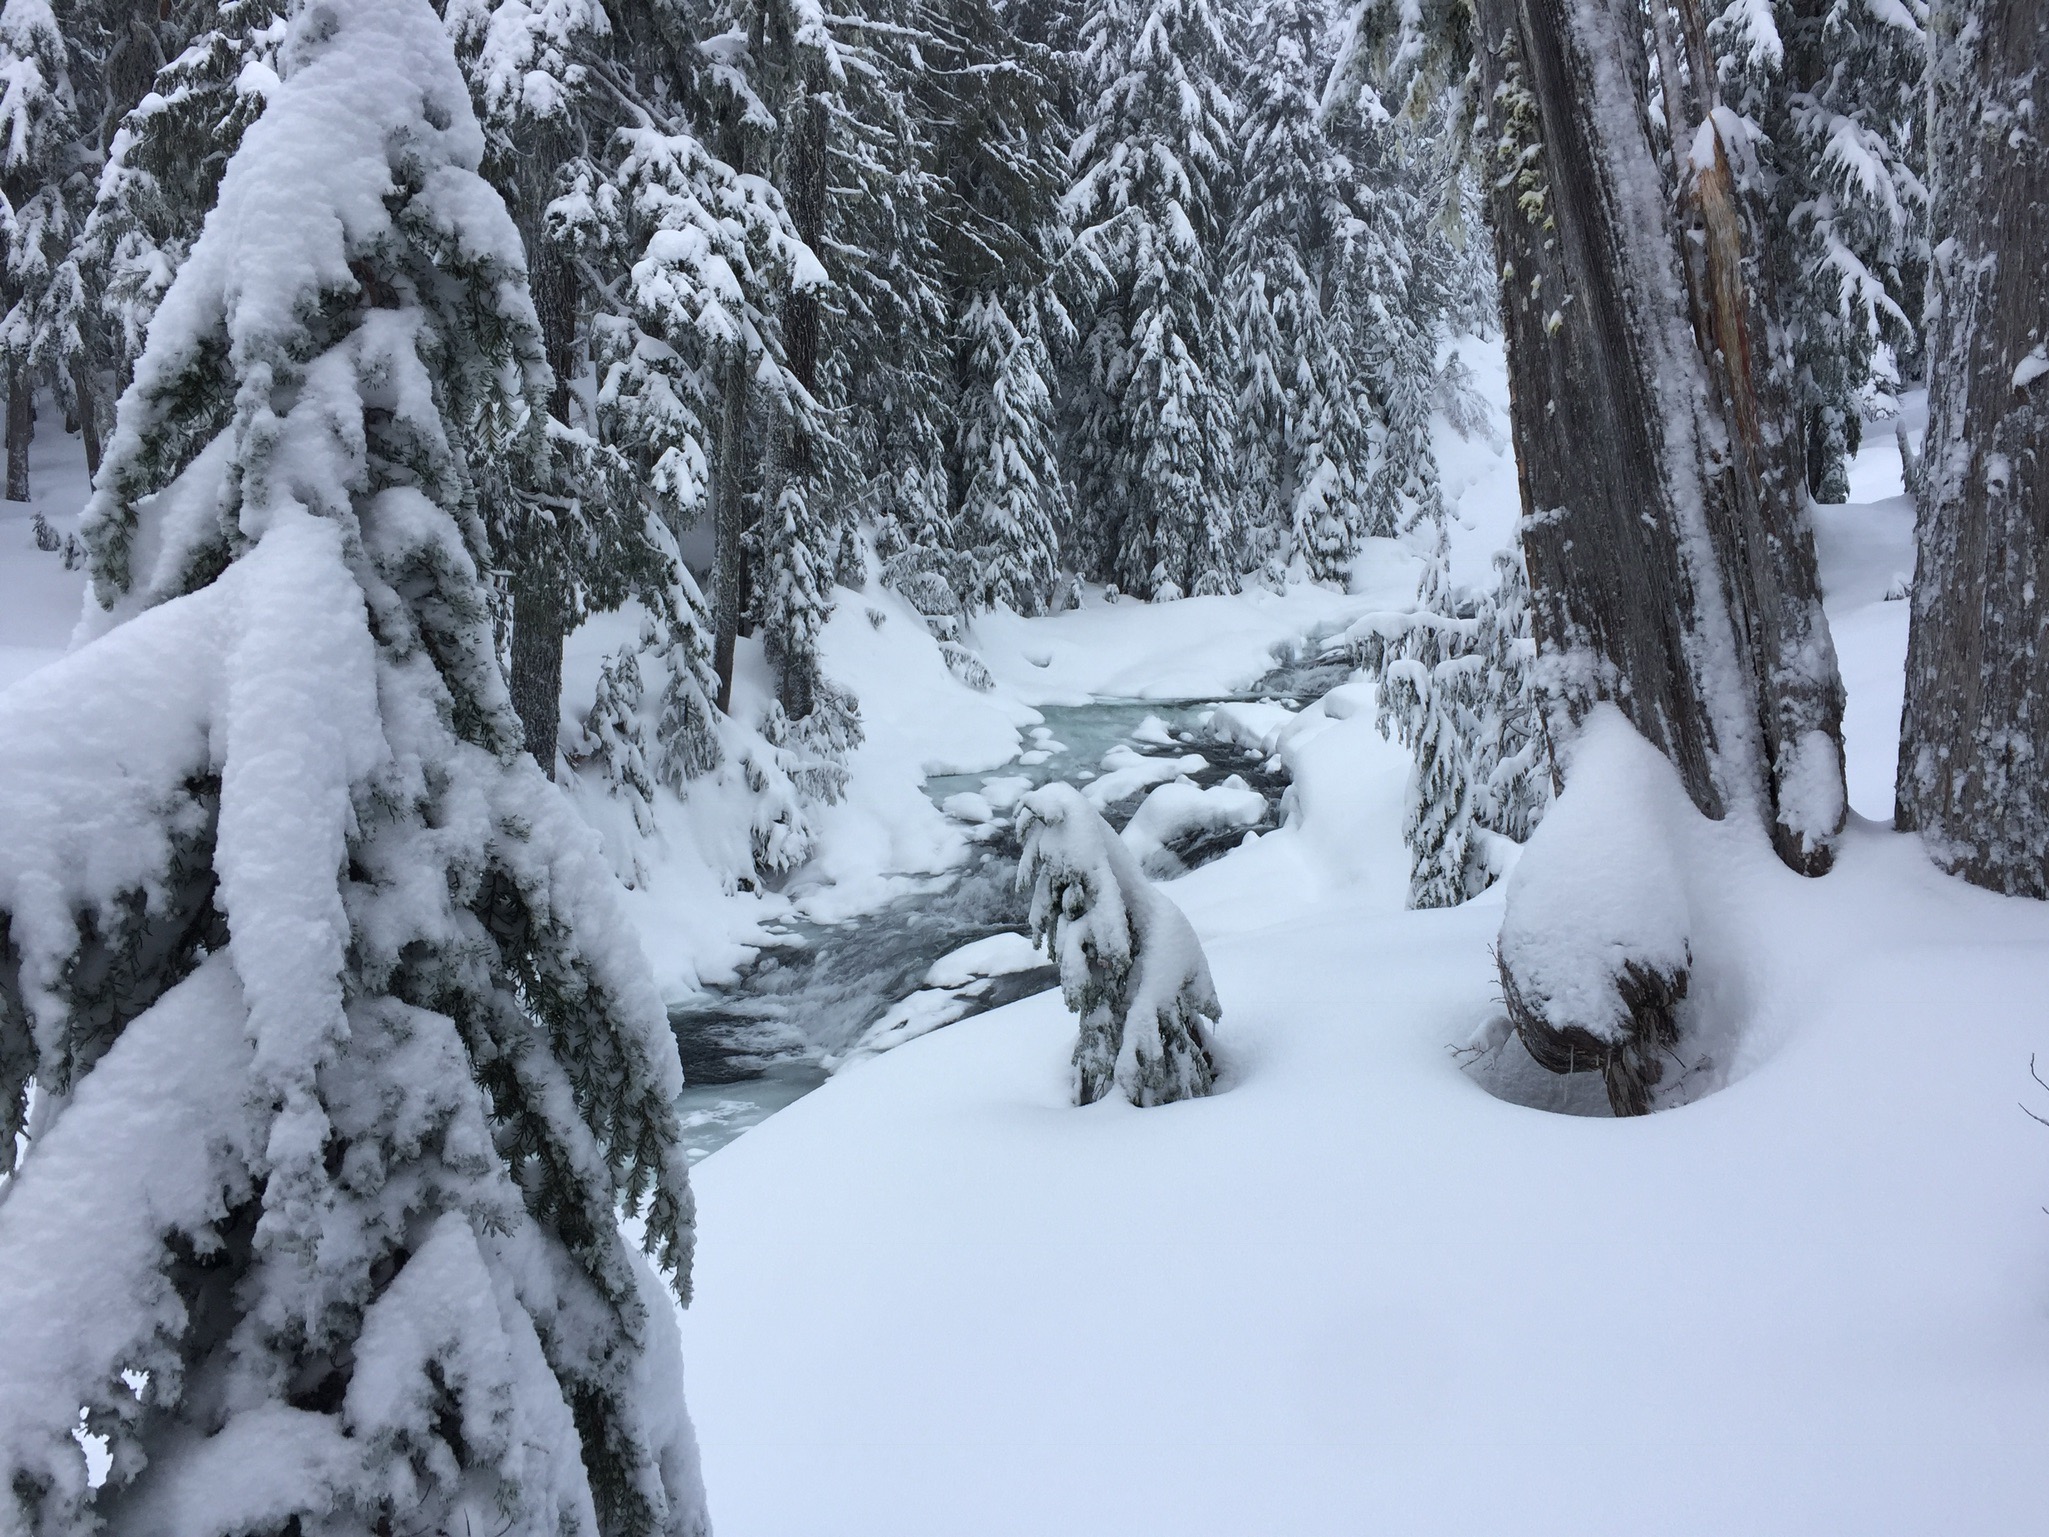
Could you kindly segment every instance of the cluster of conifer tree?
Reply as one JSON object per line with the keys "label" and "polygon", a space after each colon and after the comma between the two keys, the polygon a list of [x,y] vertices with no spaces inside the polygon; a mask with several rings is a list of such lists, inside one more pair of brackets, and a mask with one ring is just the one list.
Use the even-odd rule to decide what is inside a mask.
{"label": "cluster of conifer tree", "polygon": [[[490,144],[483,169],[519,228],[551,378],[546,431],[522,458],[489,464],[477,490],[494,530],[501,640],[530,750],[551,766],[559,745],[597,758],[638,797],[718,764],[737,637],[759,635],[777,679],[758,770],[831,796],[837,755],[859,731],[856,700],[821,674],[817,644],[836,582],[880,573],[941,627],[994,602],[1035,613],[1064,600],[1078,576],[1150,599],[1232,590],[1249,577],[1340,577],[1362,537],[1412,527],[1435,503],[1427,427],[1441,333],[1485,298],[1485,239],[1458,225],[1460,173],[1437,123],[1400,121],[1357,92],[1329,90],[1344,19],[1329,0],[1115,0],[1103,5],[985,0],[448,0],[440,6]],[[58,403],[96,469],[156,307],[199,234],[227,159],[274,89],[286,0],[9,0],[0,23],[4,168],[10,495],[24,496],[36,398]],[[634,600],[651,616],[644,637],[608,666],[596,713],[574,741],[557,744],[563,639],[582,617]]]}

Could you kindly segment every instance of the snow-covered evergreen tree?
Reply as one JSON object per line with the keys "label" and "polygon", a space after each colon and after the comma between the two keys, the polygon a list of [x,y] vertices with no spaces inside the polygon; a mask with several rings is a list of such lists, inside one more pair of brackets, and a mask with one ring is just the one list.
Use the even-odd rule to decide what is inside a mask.
{"label": "snow-covered evergreen tree", "polygon": [[128,386],[150,321],[212,207],[223,170],[276,83],[274,54],[283,36],[284,0],[219,0],[202,7],[198,26],[170,32],[160,41],[174,45],[169,59],[153,73],[149,89],[120,120],[74,255],[95,303],[89,361],[97,415],[110,422],[114,403]]}
{"label": "snow-covered evergreen tree", "polygon": [[1441,523],[1438,539],[1425,567],[1414,612],[1374,617],[1353,648],[1360,664],[1378,672],[1379,728],[1409,749],[1415,760],[1405,802],[1404,836],[1411,853],[1410,906],[1419,908],[1457,905],[1489,887],[1500,874],[1491,839],[1526,842],[1549,799],[1549,762],[1542,745],[1534,684],[1527,583],[1517,551],[1497,553],[1493,586],[1477,593],[1451,584]]}
{"label": "snow-covered evergreen tree", "polygon": [[957,441],[962,487],[958,524],[962,545],[974,554],[970,599],[979,604],[1003,603],[1025,614],[1041,613],[1051,601],[1059,570],[1061,536],[1071,515],[1064,468],[1059,461],[1051,386],[1052,364],[1035,305],[1028,305],[1022,327],[1013,321],[1000,295],[982,292],[969,300],[960,318],[967,384],[958,405]]}
{"label": "snow-covered evergreen tree", "polygon": [[[485,147],[447,36],[427,0],[295,0],[270,106],[245,133],[204,229],[159,306],[86,520],[99,637],[7,698],[0,740],[0,905],[11,941],[0,1023],[9,1122],[36,1089],[28,1152],[0,1211],[0,1526],[28,1533],[444,1530],[697,1535],[706,1530],[694,1444],[682,1406],[669,1297],[619,1234],[622,1206],[639,1211],[652,1254],[686,1293],[693,1212],[671,1104],[681,1084],[673,1037],[591,836],[524,752],[495,650],[472,452],[517,457],[540,431],[548,377],[515,226],[477,170]],[[107,1438],[111,1470],[91,1488],[76,1431]]]}
{"label": "snow-covered evergreen tree", "polygon": [[1326,124],[1320,102],[1329,60],[1331,18],[1323,0],[1263,0],[1250,18],[1251,56],[1246,73],[1249,97],[1238,136],[1243,174],[1225,258],[1233,345],[1242,374],[1240,467],[1248,478],[1254,554],[1286,563],[1299,554],[1315,579],[1342,581],[1366,525],[1364,480],[1371,453],[1373,415],[1357,318],[1357,277],[1373,266],[1351,247],[1373,234],[1357,216],[1357,172]]}
{"label": "snow-covered evergreen tree", "polygon": [[951,0],[944,8],[946,70],[932,72],[927,94],[940,200],[934,221],[952,304],[956,388],[951,397],[955,545],[964,558],[959,595],[970,608],[1001,602],[1025,613],[1039,612],[1051,601],[1072,512],[1066,467],[1061,463],[1053,351],[1070,340],[1073,326],[1055,280],[1071,239],[1062,211],[1068,134],[1058,113],[1061,61],[1051,50],[1019,36],[1016,16],[989,0]]}
{"label": "snow-covered evergreen tree", "polygon": [[1083,22],[1084,62],[1092,98],[1073,151],[1078,176],[1066,199],[1081,253],[1104,273],[1105,289],[1082,341],[1086,380],[1070,401],[1071,435],[1087,558],[1095,576],[1155,599],[1231,590],[1239,575],[1241,522],[1228,333],[1223,321],[1218,260],[1225,231],[1234,105],[1223,77],[1232,49],[1226,14],[1209,0],[1109,0]]}
{"label": "snow-covered evergreen tree", "polygon": [[68,256],[91,193],[90,162],[80,141],[89,104],[79,102],[72,81],[72,46],[49,0],[8,0],[0,9],[0,364],[4,364],[8,399],[6,497],[25,501],[29,494],[28,448],[34,431],[34,392],[39,382],[81,349],[76,333],[85,295]]}
{"label": "snow-covered evergreen tree", "polygon": [[1916,327],[1927,261],[1924,119],[1925,5],[1919,0],[1743,0],[1726,6],[1707,28],[1724,100],[1741,116],[1750,157],[1743,170],[1760,212],[1772,300],[1797,369],[1810,491],[1824,503],[1847,500],[1846,457],[1857,449],[1866,401],[1899,385],[1894,359],[1918,351]]}
{"label": "snow-covered evergreen tree", "polygon": [[1030,930],[1060,965],[1064,1001],[1080,1018],[1080,1033],[1074,1053],[1077,1103],[1087,1105],[1118,1089],[1135,1105],[1150,1106],[1207,1095],[1215,1086],[1217,1066],[1210,1037],[1222,1014],[1200,942],[1180,909],[1151,885],[1132,852],[1076,789],[1056,782],[1024,797],[1017,821],[1023,844],[1017,884],[1030,889]]}

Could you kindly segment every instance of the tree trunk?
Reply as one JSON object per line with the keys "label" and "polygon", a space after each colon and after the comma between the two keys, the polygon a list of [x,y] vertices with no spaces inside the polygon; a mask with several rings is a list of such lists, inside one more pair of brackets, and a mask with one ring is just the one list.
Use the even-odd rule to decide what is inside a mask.
{"label": "tree trunk", "polygon": [[1525,512],[1522,540],[1533,588],[1535,633],[1549,664],[1548,716],[1556,740],[1598,699],[1612,699],[1678,768],[1694,802],[1711,817],[1743,805],[1762,814],[1783,859],[1810,874],[1826,869],[1841,820],[1840,691],[1804,510],[1801,447],[1793,402],[1762,334],[1743,224],[1720,149],[1689,185],[1686,208],[1696,238],[1680,240],[1643,118],[1644,61],[1634,5],[1625,0],[1478,0],[1482,78],[1502,173],[1490,177],[1490,215],[1500,253],[1514,425]]}
{"label": "tree trunk", "polygon": [[713,576],[714,667],[718,681],[717,709],[730,715],[736,645],[743,615],[747,580],[746,523],[742,475],[751,374],[745,355],[730,360],[723,372],[717,457],[713,480],[714,564]]}
{"label": "tree trunk", "polygon": [[77,424],[82,438],[89,478],[97,479],[103,451],[95,396],[91,388],[90,370],[82,358],[73,361],[73,392],[76,399]]}
{"label": "tree trunk", "polygon": [[26,366],[16,361],[8,369],[6,500],[25,502],[30,499],[29,457],[35,422],[32,388]]}
{"label": "tree trunk", "polygon": [[[1821,609],[1794,404],[1760,320],[1747,233],[1718,139],[1705,133],[1703,165],[1692,167],[1690,124],[1710,122],[1711,100],[1669,102],[1681,202],[1676,210],[1649,134],[1643,28],[1636,0],[1475,0],[1476,43],[1496,163],[1486,181],[1498,252],[1528,573],[1546,729],[1554,748],[1564,748],[1595,704],[1610,700],[1677,770],[1689,798],[1707,817],[1754,816],[1788,865],[1811,874],[1827,869],[1842,821],[1841,686]],[[1608,958],[1626,1032],[1610,1040],[1612,1010],[1579,1017],[1587,999],[1549,997],[1506,938],[1500,957],[1511,1016],[1535,1060],[1605,1070],[1618,1114],[1648,1109],[1660,1046],[1676,1038],[1673,1008],[1687,992],[1683,968],[1652,989],[1633,985],[1642,957]],[[1676,46],[1662,27],[1654,36],[1669,70]],[[1604,1055],[1572,1049],[1582,1041],[1611,1041]]]}
{"label": "tree trunk", "polygon": [[[792,287],[785,299],[783,333],[787,370],[805,398],[791,411],[769,492],[794,481],[809,495],[816,466],[808,404],[816,385],[820,339],[820,297],[816,287]],[[814,253],[824,250],[829,119],[822,68],[814,62],[808,66],[789,162],[789,210],[796,233]],[[804,719],[814,708],[818,671],[816,654],[810,647],[791,644],[791,637],[771,633],[765,638],[777,673],[778,697],[791,720]],[[777,495],[764,495],[767,542],[777,539]],[[768,564],[773,570],[774,552],[768,550]]]}
{"label": "tree trunk", "polygon": [[[745,611],[748,581],[743,475],[754,360],[743,349],[729,358],[721,371],[719,428],[712,482],[714,670],[718,681],[717,709],[731,714],[735,650]],[[748,143],[744,106],[737,92],[729,92],[720,116],[719,156],[737,172],[746,172]],[[763,22],[757,7],[750,31],[750,51],[759,53]]]}
{"label": "tree trunk", "polygon": [[521,559],[510,575],[513,606],[510,657],[510,689],[512,702],[524,728],[526,747],[550,778],[554,774],[558,745],[566,598],[562,576],[546,561]]}
{"label": "tree trunk", "polygon": [[2049,10],[2038,0],[1943,0],[1931,23],[1933,228],[1944,238],[1931,272],[1929,299],[1930,414],[1917,491],[1917,548],[1895,825],[1921,832],[1936,863],[1976,884],[2007,893],[2049,898],[2049,516],[2049,299],[2042,266],[2049,243],[2049,155],[2035,102],[2049,73]]}
{"label": "tree trunk", "polygon": [[[513,631],[510,658],[510,692],[530,751],[545,773],[554,775],[558,747],[563,651],[572,604],[572,573],[548,526],[535,519],[508,554],[513,598]],[[538,211],[545,206],[545,195],[539,189],[521,201],[535,216],[520,221],[528,255],[530,284],[545,352],[554,376],[548,410],[557,421],[567,423],[570,412],[569,382],[577,366],[575,347],[576,298],[573,268],[540,226]],[[536,155],[536,162],[555,163],[552,156]]]}

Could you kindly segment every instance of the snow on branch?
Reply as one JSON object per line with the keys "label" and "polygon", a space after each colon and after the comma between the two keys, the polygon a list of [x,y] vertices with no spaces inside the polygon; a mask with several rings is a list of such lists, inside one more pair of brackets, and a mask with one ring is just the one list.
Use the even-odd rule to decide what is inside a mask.
{"label": "snow on branch", "polygon": [[1017,884],[1031,888],[1031,931],[1060,965],[1064,999],[1081,1020],[1074,1058],[1077,1103],[1092,1104],[1117,1087],[1138,1107],[1209,1095],[1214,1089],[1217,1069],[1210,1036],[1221,1014],[1205,955],[1184,914],[1149,883],[1131,852],[1074,787],[1055,783],[1024,797],[1018,820],[1024,843]]}

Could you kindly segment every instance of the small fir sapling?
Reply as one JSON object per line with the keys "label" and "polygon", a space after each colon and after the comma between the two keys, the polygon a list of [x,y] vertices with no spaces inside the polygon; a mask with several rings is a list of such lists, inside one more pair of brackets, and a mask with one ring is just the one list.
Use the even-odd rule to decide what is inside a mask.
{"label": "small fir sapling", "polygon": [[1030,928],[1060,965],[1064,1001],[1080,1018],[1080,1032],[1073,1058],[1078,1104],[1092,1104],[1117,1088],[1136,1106],[1151,1106],[1210,1094],[1218,1074],[1211,1036],[1222,1013],[1200,943],[1182,912],[1147,880],[1134,855],[1076,789],[1053,783],[1024,797],[1017,819],[1024,844],[1017,883],[1030,889]]}

